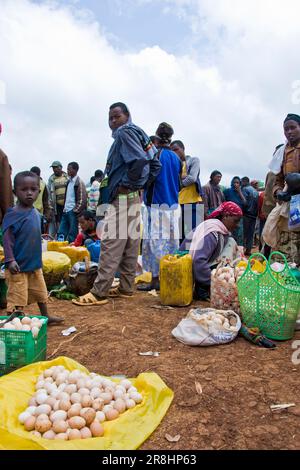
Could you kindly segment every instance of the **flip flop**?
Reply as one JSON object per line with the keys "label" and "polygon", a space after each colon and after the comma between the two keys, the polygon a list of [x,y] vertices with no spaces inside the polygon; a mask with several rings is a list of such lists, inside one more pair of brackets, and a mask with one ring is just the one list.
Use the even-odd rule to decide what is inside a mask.
{"label": "flip flop", "polygon": [[78,300],[73,299],[72,302],[74,304],[79,306],[86,307],[93,305],[104,305],[108,303],[108,300],[104,298],[105,299],[100,300],[95,297],[90,291],[89,293],[85,295],[78,298]]}
{"label": "flip flop", "polygon": [[133,297],[133,293],[129,293],[123,292],[118,288],[120,287],[118,287],[110,289],[109,293],[109,297],[114,298],[119,298],[117,297],[126,298],[131,298]]}

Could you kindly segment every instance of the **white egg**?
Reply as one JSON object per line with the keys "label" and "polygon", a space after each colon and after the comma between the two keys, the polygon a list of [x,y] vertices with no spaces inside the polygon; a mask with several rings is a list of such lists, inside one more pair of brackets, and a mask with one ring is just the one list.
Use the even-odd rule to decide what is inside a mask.
{"label": "white egg", "polygon": [[26,325],[22,325],[21,330],[22,331],[27,331],[27,332],[31,331],[30,325],[24,324]]}
{"label": "white egg", "polygon": [[95,386],[90,392],[90,396],[94,399],[99,398],[101,394],[101,390],[100,392],[99,388],[95,388]]}
{"label": "white egg", "polygon": [[114,393],[114,398],[117,399],[123,398],[126,393],[127,392],[124,392],[120,390],[116,390]]}
{"label": "white egg", "polygon": [[44,405],[39,405],[36,409],[35,413],[32,414],[36,414],[34,415],[38,416],[42,414],[49,415],[52,410],[52,407],[48,404],[42,404]]}
{"label": "white egg", "polygon": [[104,422],[106,418],[105,413],[101,411],[97,411],[96,414],[96,420],[100,422],[100,423]]}
{"label": "white egg", "polygon": [[38,328],[34,326],[31,328],[31,330],[33,338],[37,338],[39,334],[39,330],[40,332],[39,328]]}
{"label": "white egg", "polygon": [[64,392],[64,391],[67,386],[67,385],[66,383],[62,383],[57,387],[60,392]]}
{"label": "white egg", "polygon": [[134,400],[137,404],[141,403],[143,399],[142,395],[140,393],[136,392],[137,393],[132,393],[130,394],[130,398]]}
{"label": "white egg", "polygon": [[133,399],[129,399],[125,401],[126,405],[127,410],[128,409],[131,409],[135,407],[136,405],[135,401]]}
{"label": "white egg", "polygon": [[59,411],[56,411],[50,415],[50,420],[53,422],[58,420],[61,421],[66,421],[67,417],[67,412],[62,410],[57,410]]}
{"label": "white egg", "polygon": [[66,382],[68,377],[67,374],[63,373],[59,373],[56,378],[56,384],[59,386],[64,384],[66,387]]}
{"label": "white egg", "polygon": [[37,393],[35,398],[37,403],[40,405],[45,403],[47,401],[48,397],[48,395],[44,393]]}
{"label": "white egg", "polygon": [[36,390],[39,390],[44,388],[45,382],[44,380],[41,380],[37,382],[35,386]]}
{"label": "white egg", "polygon": [[21,323],[24,325],[29,325],[31,324],[31,320],[30,318],[25,316],[25,318],[24,316],[21,320]]}
{"label": "white egg", "polygon": [[125,388],[125,390],[129,390],[132,386],[132,384],[129,380],[125,379],[126,380],[122,380],[120,383],[121,386]]}
{"label": "white egg", "polygon": [[3,328],[6,330],[14,330],[14,325],[11,323],[9,322],[5,324]]}
{"label": "white egg", "polygon": [[31,414],[26,411],[24,412],[22,412],[19,416],[18,418],[20,423],[23,424],[24,424],[26,420],[30,417],[31,417]]}
{"label": "white egg", "polygon": [[60,391],[56,389],[57,390],[52,391],[50,394],[51,397],[56,398],[57,398],[57,396],[61,393]]}
{"label": "white egg", "polygon": [[127,393],[128,392],[129,393],[136,392],[137,392],[137,391],[136,387],[132,386],[128,389]]}
{"label": "white egg", "polygon": [[103,413],[107,414],[106,413],[114,408],[113,407],[112,405],[111,405],[106,405],[103,407],[103,411],[102,409]]}
{"label": "white egg", "polygon": [[29,406],[25,411],[31,415],[35,415],[36,413],[37,407],[35,406]]}
{"label": "white egg", "polygon": [[19,318],[15,318],[12,320],[12,324],[16,325],[19,324],[20,325],[21,324],[21,320]]}

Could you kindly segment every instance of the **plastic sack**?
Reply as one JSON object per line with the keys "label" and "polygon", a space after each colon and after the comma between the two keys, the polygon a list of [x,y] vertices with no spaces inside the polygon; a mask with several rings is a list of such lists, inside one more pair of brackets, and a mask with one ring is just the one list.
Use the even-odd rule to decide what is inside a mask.
{"label": "plastic sack", "polygon": [[71,262],[68,256],[64,254],[57,252],[46,251],[42,253],[43,272],[46,284],[48,288],[50,288],[55,285],[58,285],[67,275],[71,266]]}
{"label": "plastic sack", "polygon": [[232,310],[237,313],[241,312],[238,297],[237,280],[245,271],[245,267],[234,267],[233,264],[221,263],[216,269],[212,271],[211,280],[211,307],[214,308],[224,310]]}
{"label": "plastic sack", "polygon": [[292,196],[290,204],[290,211],[288,227],[290,231],[300,231],[300,194],[294,196]]}
{"label": "plastic sack", "polygon": [[[199,309],[191,310],[185,319],[182,320],[176,328],[172,331],[172,335],[179,341],[190,346],[212,346],[230,343],[236,338],[241,327],[241,321],[238,315],[232,311],[227,311],[211,309]],[[222,325],[222,318],[226,320]]]}
{"label": "plastic sack", "polygon": [[279,224],[282,217],[285,219],[289,217],[289,203],[285,202],[281,204],[281,205],[277,203],[276,207],[272,210],[267,219],[262,233],[262,237],[265,243],[272,248],[276,248],[279,242],[280,238],[280,228]]}
{"label": "plastic sack", "polygon": [[170,407],[174,394],[156,373],[143,373],[131,381],[143,396],[143,402],[135,408],[124,413],[116,421],[106,422],[103,425],[105,433],[103,437],[83,440],[64,441],[43,439],[34,436],[24,430],[24,426],[19,423],[18,416],[27,406],[29,398],[33,395],[36,379],[44,370],[53,366],[62,365],[70,371],[76,369],[88,373],[87,369],[71,359],[64,357],[60,357],[52,361],[32,364],[0,378],[0,449],[5,450],[133,450],[138,448],[157,428]]}

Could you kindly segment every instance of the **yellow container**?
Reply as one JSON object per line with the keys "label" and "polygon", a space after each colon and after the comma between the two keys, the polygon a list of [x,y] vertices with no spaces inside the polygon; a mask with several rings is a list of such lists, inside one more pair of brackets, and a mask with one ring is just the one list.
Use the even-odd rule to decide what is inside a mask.
{"label": "yellow container", "polygon": [[59,252],[66,254],[71,260],[71,264],[72,266],[76,263],[85,261],[85,258],[88,258],[90,261],[90,254],[87,248],[83,247],[67,246],[62,246],[64,247],[60,247]]}
{"label": "yellow container", "polygon": [[69,243],[66,241],[61,242],[55,241],[48,241],[47,246],[47,251],[60,251],[60,248],[68,245]]}
{"label": "yellow container", "polygon": [[192,258],[189,254],[181,257],[177,255],[167,255],[160,260],[160,296],[162,305],[176,306],[181,307],[188,306],[192,303],[193,297],[193,281]]}

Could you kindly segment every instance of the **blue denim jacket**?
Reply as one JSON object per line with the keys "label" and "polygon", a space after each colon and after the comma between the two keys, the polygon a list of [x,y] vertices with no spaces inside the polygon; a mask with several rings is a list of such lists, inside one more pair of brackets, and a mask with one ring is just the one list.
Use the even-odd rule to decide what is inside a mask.
{"label": "blue denim jacket", "polygon": [[129,128],[125,127],[119,131],[113,144],[110,149],[106,169],[108,177],[108,182],[109,202],[113,201],[117,195],[118,187],[121,186],[131,189],[133,191],[143,189],[147,182],[150,174],[150,168],[149,164],[151,160],[148,157],[136,132]]}

